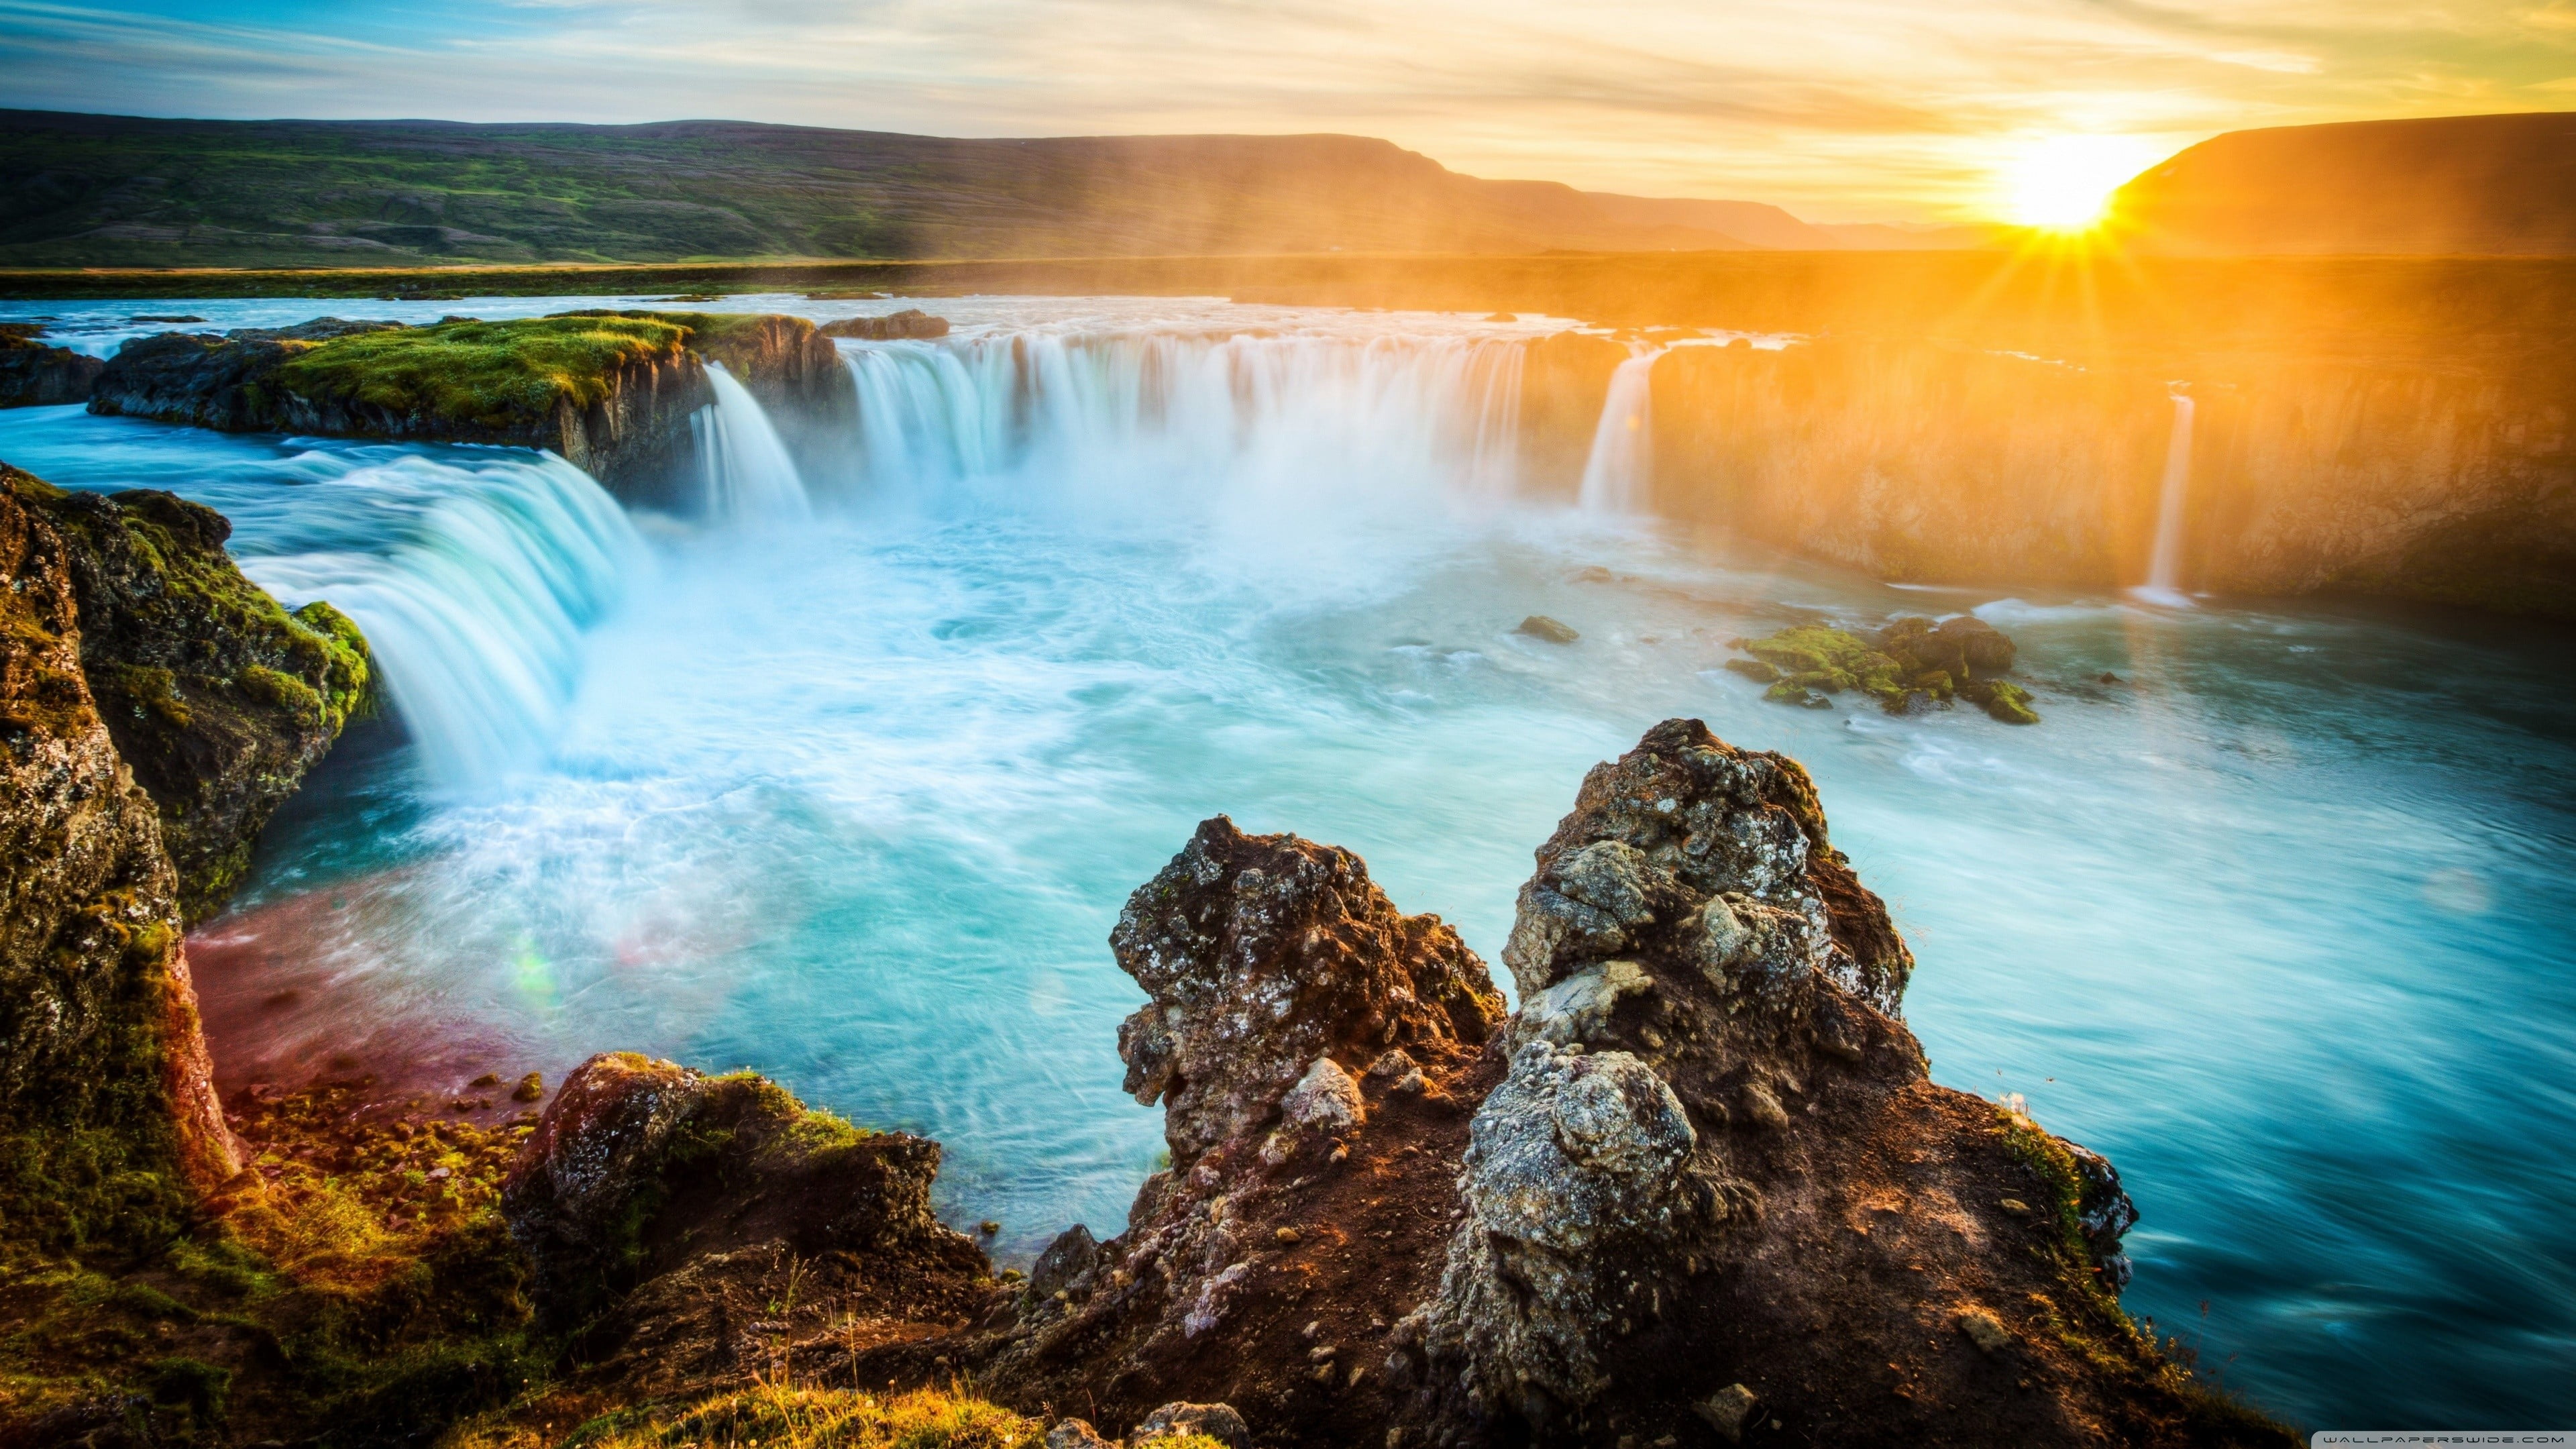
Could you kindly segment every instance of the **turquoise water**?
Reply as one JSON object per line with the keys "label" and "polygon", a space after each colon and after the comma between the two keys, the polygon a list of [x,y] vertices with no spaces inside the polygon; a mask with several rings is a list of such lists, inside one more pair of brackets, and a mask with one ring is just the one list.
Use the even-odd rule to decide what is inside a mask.
{"label": "turquoise water", "polygon": [[[769,1071],[815,1103],[947,1143],[941,1202],[955,1221],[997,1216],[1021,1254],[1073,1219],[1112,1231],[1159,1146],[1159,1116],[1120,1095],[1113,1026],[1140,999],[1104,946],[1118,906],[1212,812],[1353,847],[1405,909],[1438,911],[1492,960],[1519,884],[1585,769],[1675,713],[1810,765],[1841,843],[1894,909],[1922,963],[1907,1008],[1943,1082],[2026,1098],[2040,1121],[2111,1156],[2143,1210],[2128,1302],[2262,1404],[2311,1425],[2536,1425],[2576,1411],[2576,1247],[2564,1227],[2575,1141],[2576,729],[2568,724],[2570,648],[2558,630],[2347,604],[2143,607],[2119,600],[1904,589],[1571,509],[1492,451],[1490,333],[1454,319],[1298,314],[1199,303],[968,299],[952,344],[853,350],[855,368],[905,413],[844,466],[807,469],[815,521],[777,529],[620,515],[571,471],[510,452],[227,437],[55,409],[0,413],[0,457],[71,487],[170,486],[236,518],[235,552],[273,589],[350,605],[409,688],[404,722],[352,740],[270,830],[253,887],[192,943],[225,1076],[291,1075],[344,1052],[452,1088],[480,1069],[560,1071],[612,1046]],[[1907,719],[1773,707],[1720,665],[1728,638],[1815,613],[1851,622],[1972,608],[2017,637],[2045,725],[2016,731],[1963,711]],[[131,309],[284,322],[315,305],[198,303]],[[1034,397],[991,365],[1009,338],[1057,370]],[[1583,631],[1569,648],[1511,633],[1533,611]],[[85,308],[89,336],[112,340],[120,310]]]}

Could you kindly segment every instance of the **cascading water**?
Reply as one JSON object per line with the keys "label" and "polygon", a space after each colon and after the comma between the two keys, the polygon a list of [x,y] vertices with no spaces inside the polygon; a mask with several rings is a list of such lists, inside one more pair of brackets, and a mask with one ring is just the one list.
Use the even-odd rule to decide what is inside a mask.
{"label": "cascading water", "polygon": [[716,401],[691,416],[692,429],[704,470],[706,512],[713,519],[743,523],[792,522],[812,516],[808,492],[791,455],[758,400],[720,364],[710,363],[705,372]]}
{"label": "cascading water", "polygon": [[2172,395],[2173,419],[2160,489],[2158,519],[2147,584],[2133,593],[2142,598],[2166,606],[2187,607],[2190,601],[2180,588],[2195,409],[2195,400],[2185,392]]}
{"label": "cascading water", "polygon": [[1638,348],[1614,370],[1580,484],[1578,504],[1586,513],[1608,516],[1630,516],[1644,511],[1651,460],[1651,369],[1664,348]]}
{"label": "cascading water", "polygon": [[324,598],[356,621],[370,643],[394,708],[408,727],[433,778],[449,788],[484,785],[541,757],[580,676],[580,635],[615,603],[650,560],[635,529],[606,493],[585,474],[553,455],[499,455],[470,464],[407,456],[359,467],[332,480],[373,514],[408,513],[411,519],[388,545],[365,551],[329,546],[268,554],[246,539],[244,572],[288,605]]}
{"label": "cascading water", "polygon": [[947,342],[844,343],[844,357],[859,393],[865,491],[877,498],[921,503],[954,487],[1040,471],[1061,489],[1077,492],[1110,483],[1131,502],[1148,492],[1172,501],[1284,497],[1375,508],[1395,498],[1508,497],[1516,483],[1522,350],[1515,341],[1482,338],[1213,335],[1173,332],[1062,333],[1035,330]]}

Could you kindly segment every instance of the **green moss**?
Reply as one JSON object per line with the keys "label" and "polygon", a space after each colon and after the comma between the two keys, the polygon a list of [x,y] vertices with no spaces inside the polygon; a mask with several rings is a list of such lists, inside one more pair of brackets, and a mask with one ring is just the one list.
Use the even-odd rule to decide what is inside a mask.
{"label": "green moss", "polygon": [[151,1399],[154,1403],[186,1408],[196,1426],[209,1428],[222,1424],[233,1377],[233,1371],[190,1358],[172,1356],[152,1363],[147,1379]]}
{"label": "green moss", "polygon": [[1897,662],[1846,631],[1817,625],[1800,625],[1740,646],[1793,684],[1829,694],[1856,689],[1882,700],[1902,700],[1906,690]]}
{"label": "green moss", "polygon": [[295,610],[291,617],[302,630],[296,644],[298,655],[308,666],[307,678],[317,677],[330,726],[335,732],[351,721],[375,717],[381,707],[370,647],[354,622],[325,601],[315,600]]}
{"label": "green moss", "polygon": [[2040,718],[2031,706],[2031,696],[2018,685],[2002,680],[1973,680],[1960,689],[1961,695],[1981,705],[1991,717],[2005,723],[2027,725],[2040,723]]}
{"label": "green moss", "polygon": [[317,402],[353,402],[404,416],[434,417],[502,432],[525,429],[543,421],[561,399],[583,408],[606,397],[612,374],[636,362],[677,357],[693,329],[685,322],[653,316],[617,313],[579,313],[544,318],[459,322],[347,336],[303,347],[273,374],[276,386]]}
{"label": "green moss", "polygon": [[244,692],[256,701],[318,720],[326,716],[322,695],[299,678],[254,663],[244,668],[237,682]]}

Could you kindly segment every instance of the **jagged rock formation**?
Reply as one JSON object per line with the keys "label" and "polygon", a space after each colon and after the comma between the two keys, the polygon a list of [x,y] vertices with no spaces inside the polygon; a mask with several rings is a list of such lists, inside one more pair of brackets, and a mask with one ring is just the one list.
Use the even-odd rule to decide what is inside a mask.
{"label": "jagged rock formation", "polygon": [[584,1384],[638,1398],[688,1385],[724,1382],[801,1357],[810,1364],[957,1330],[985,1309],[992,1285],[983,1252],[934,1217],[928,1195],[940,1156],[939,1144],[901,1134],[868,1132],[805,1108],[773,1083],[747,1073],[713,1077],[627,1053],[590,1059],[557,1092],[504,1184],[502,1203],[512,1234],[529,1257],[540,1321],[579,1329]]}
{"label": "jagged rock formation", "polygon": [[0,793],[0,1234],[27,1245],[166,1241],[186,1217],[190,1185],[211,1186],[238,1171],[235,1148],[214,1093],[181,938],[176,876],[162,850],[154,805],[123,765],[84,679],[73,561],[61,535],[24,501],[13,478],[0,497],[0,773],[7,781]]}
{"label": "jagged rock formation", "polygon": [[[1140,1096],[1162,1088],[1175,1169],[1150,1181],[1118,1238],[1070,1232],[1042,1260],[1013,1325],[956,1347],[1006,1402],[1094,1405],[1107,1423],[1169,1398],[1231,1403],[1264,1442],[1283,1444],[1758,1443],[1884,1444],[2287,1443],[2283,1430],[2194,1387],[2118,1309],[2119,1239],[2136,1213],[2107,1163],[1980,1099],[1933,1085],[1899,1011],[1912,961],[1883,908],[1831,843],[1812,784],[1792,760],[1728,747],[1695,721],[1670,720],[1589,777],[1524,890],[1506,954],[1524,1004],[1499,1032],[1481,1012],[1418,1013],[1425,981],[1400,943],[1433,933],[1346,930],[1349,916],[1402,922],[1346,855],[1288,837],[1246,838],[1214,820],[1121,917],[1119,957],[1156,998],[1121,1035]],[[1487,1001],[1464,948],[1433,953],[1450,1002]],[[1290,1070],[1319,1035],[1288,1004],[1330,1001],[1315,1061]]]}
{"label": "jagged rock formation", "polygon": [[164,492],[136,489],[111,496],[59,490],[0,464],[0,483],[49,522],[65,546],[78,603],[81,668],[119,755],[159,808],[161,842],[177,872],[183,916],[192,925],[222,907],[247,870],[256,838],[268,819],[334,744],[346,722],[373,710],[374,684],[367,643],[349,620],[320,600],[289,613],[242,575],[223,547],[231,526],[219,513]]}
{"label": "jagged rock formation", "polygon": [[1246,836],[1220,816],[1205,822],[1175,861],[1131,897],[1111,942],[1120,963],[1152,996],[1119,1033],[1130,1087],[1142,1101],[1163,1100],[1172,1167],[1147,1180],[1121,1234],[1097,1246],[1073,1228],[1041,1259],[1012,1330],[982,1347],[992,1387],[1015,1400],[1083,1405],[1100,1423],[1130,1423],[1169,1399],[1230,1403],[1266,1441],[1351,1442],[1384,1434],[1385,1403],[1362,1345],[1436,1282],[1435,1251],[1448,1230],[1468,1111],[1495,1075],[1481,1048],[1504,1014],[1483,965],[1436,916],[1403,916],[1351,853],[1286,835]]}
{"label": "jagged rock formation", "polygon": [[89,398],[93,413],[148,417],[223,430],[493,444],[553,449],[628,501],[668,506],[691,498],[697,455],[689,418],[714,400],[703,371],[709,360],[723,364],[770,410],[792,443],[813,447],[822,436],[855,428],[855,397],[832,344],[803,319],[782,316],[577,312],[561,316],[488,323],[459,318],[428,327],[326,318],[284,329],[239,329],[221,334],[166,333],[129,342],[104,366]]}
{"label": "jagged rock formation", "polygon": [[47,346],[35,339],[42,329],[32,324],[0,324],[0,408],[67,405],[85,402],[105,361],[65,348]]}

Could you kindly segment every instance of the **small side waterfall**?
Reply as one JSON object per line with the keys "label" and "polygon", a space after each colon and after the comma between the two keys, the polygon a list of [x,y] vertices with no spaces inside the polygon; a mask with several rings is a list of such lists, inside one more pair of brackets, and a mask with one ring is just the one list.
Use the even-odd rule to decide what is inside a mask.
{"label": "small side waterfall", "polygon": [[1580,484],[1578,502],[1583,512],[1607,516],[1630,516],[1644,510],[1651,465],[1651,369],[1664,349],[1638,349],[1614,370]]}
{"label": "small side waterfall", "polygon": [[803,480],[776,429],[752,393],[719,364],[710,363],[705,373],[717,401],[691,417],[692,429],[705,472],[706,510],[711,518],[741,522],[785,522],[811,517],[811,505]]}
{"label": "small side waterfall", "polygon": [[309,455],[315,465],[298,514],[300,538],[236,539],[246,574],[291,607],[320,597],[351,617],[368,638],[392,706],[407,724],[434,781],[447,789],[480,785],[541,758],[580,677],[580,634],[609,610],[652,562],[641,537],[608,494],[589,476],[558,457],[494,451],[490,459],[466,463],[414,455],[377,462],[362,455]]}
{"label": "small side waterfall", "polygon": [[2174,415],[2160,490],[2158,520],[2147,583],[2135,593],[2153,602],[2174,606],[2188,606],[2188,598],[2180,588],[2195,409],[2195,400],[2186,393],[2173,394]]}

